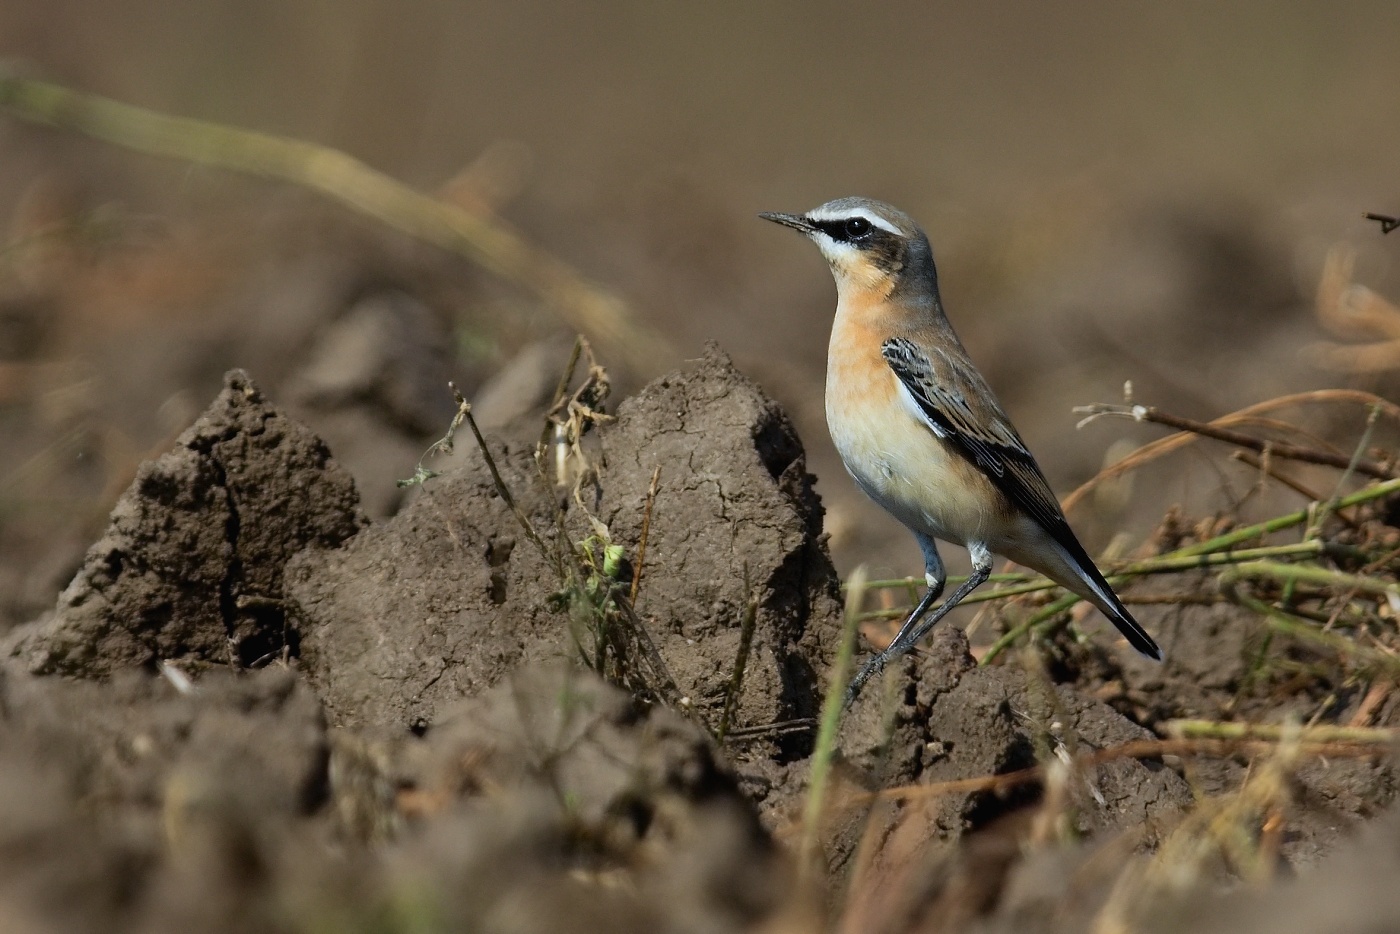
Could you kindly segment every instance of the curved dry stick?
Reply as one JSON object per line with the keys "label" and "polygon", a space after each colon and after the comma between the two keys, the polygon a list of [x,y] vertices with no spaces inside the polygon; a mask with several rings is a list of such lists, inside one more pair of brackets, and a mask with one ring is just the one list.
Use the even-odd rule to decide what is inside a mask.
{"label": "curved dry stick", "polygon": [[[1219,422],[1204,423],[1167,412],[1151,406],[1097,404],[1076,408],[1076,412],[1089,413],[1082,423],[1103,416],[1121,417],[1160,425],[1224,442],[1244,449],[1262,453],[1267,452],[1273,457],[1358,472],[1382,480],[1391,479],[1395,474],[1390,467],[1359,457],[1370,433],[1363,435],[1356,452],[1351,456],[1299,445],[1276,439],[1266,439],[1225,426]],[[1254,419],[1237,420],[1231,424],[1259,421]]]}
{"label": "curved dry stick", "polygon": [[[1276,751],[1287,741],[1265,735],[1218,738],[1197,737],[1138,740],[1079,755],[1072,760],[1075,768],[1088,768],[1127,758],[1157,758],[1168,755],[1193,756],[1266,755]],[[922,785],[901,786],[851,796],[843,805],[848,807],[888,800],[906,802],[952,794],[1003,791],[1024,783],[1041,780],[1046,772],[1043,764],[1012,772]],[[1389,755],[1395,738],[1391,735],[1380,739],[1369,738],[1357,741],[1326,740],[1322,741],[1294,740],[1299,754],[1332,758],[1371,758]]]}
{"label": "curved dry stick", "polygon": [[1344,451],[1325,439],[1299,426],[1283,420],[1258,416],[1241,418],[1240,420],[1230,423],[1241,427],[1248,426],[1254,428],[1276,431],[1281,434],[1304,440],[1320,450],[1326,450],[1336,455],[1350,457],[1349,453]]}
{"label": "curved dry stick", "polygon": [[[1400,407],[1371,393],[1358,390],[1333,389],[1312,391],[1287,395],[1264,401],[1211,421],[1209,425],[1225,428],[1233,427],[1263,413],[1294,405],[1333,404],[1353,404],[1376,408],[1380,413],[1400,423]],[[1121,475],[1198,440],[1201,436],[1187,432],[1179,432],[1144,445],[1123,459],[1099,472],[1062,500],[1062,508],[1068,513],[1090,492],[1101,483]]]}

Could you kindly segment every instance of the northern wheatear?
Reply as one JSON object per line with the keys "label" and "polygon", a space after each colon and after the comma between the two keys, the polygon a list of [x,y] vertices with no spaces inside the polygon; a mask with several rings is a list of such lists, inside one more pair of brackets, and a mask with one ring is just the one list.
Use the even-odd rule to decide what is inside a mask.
{"label": "northern wheatear", "polygon": [[[952,329],[941,304],[934,261],[927,237],[911,218],[889,205],[863,198],[844,198],[827,203],[803,215],[764,213],[760,217],[796,229],[814,241],[831,267],[839,297],[829,346],[825,404],[830,432],[845,466],[862,490],[913,532],[923,552],[928,589],[887,648],[871,657],[851,682],[845,701],[853,701],[867,680],[910,649],[953,607],[989,578],[993,552],[1042,574],[1098,607],[1140,653],[1160,661],[1161,650],[1124,607],[1075,536],[1037,464]],[[946,574],[937,549],[937,539],[966,546],[972,559],[973,574],[933,613],[928,611],[943,592]]]}

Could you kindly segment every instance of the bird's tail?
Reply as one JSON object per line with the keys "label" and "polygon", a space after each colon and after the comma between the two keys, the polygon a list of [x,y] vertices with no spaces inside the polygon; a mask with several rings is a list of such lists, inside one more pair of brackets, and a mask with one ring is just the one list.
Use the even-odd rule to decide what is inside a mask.
{"label": "bird's tail", "polygon": [[1163,656],[1160,647],[1135,619],[1095,569],[1095,574],[1101,587],[1095,587],[1093,594],[1084,594],[1116,626],[1136,651],[1155,661],[1162,661]]}
{"label": "bird's tail", "polygon": [[1155,661],[1161,661],[1163,656],[1159,646],[1134,618],[1077,541],[1071,539],[1072,548],[1067,547],[1063,541],[1059,544],[1071,572],[1062,578],[1057,574],[1049,575],[1063,586],[1094,604],[1116,627],[1137,652]]}

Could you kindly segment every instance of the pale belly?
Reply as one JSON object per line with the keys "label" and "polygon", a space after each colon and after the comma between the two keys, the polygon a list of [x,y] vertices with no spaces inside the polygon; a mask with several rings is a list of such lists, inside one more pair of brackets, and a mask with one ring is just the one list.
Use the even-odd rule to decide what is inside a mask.
{"label": "pale belly", "polygon": [[961,545],[977,541],[995,550],[1010,537],[1018,537],[1008,525],[1009,518],[999,507],[1000,495],[986,478],[961,456],[947,449],[924,423],[916,419],[900,397],[897,378],[881,358],[879,367],[843,366],[829,360],[826,408],[829,428],[836,447],[849,473],[865,493],[912,530]]}

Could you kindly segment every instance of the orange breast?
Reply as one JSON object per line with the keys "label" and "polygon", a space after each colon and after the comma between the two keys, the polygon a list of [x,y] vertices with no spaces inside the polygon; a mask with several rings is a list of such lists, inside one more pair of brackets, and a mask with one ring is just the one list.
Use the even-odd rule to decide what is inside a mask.
{"label": "orange breast", "polygon": [[986,543],[1002,539],[1007,518],[999,507],[1002,499],[993,486],[972,464],[942,443],[925,422],[914,414],[901,396],[897,377],[881,355],[881,345],[892,333],[886,323],[888,315],[879,302],[851,301],[843,297],[834,322],[829,350],[826,401],[828,424],[835,444],[849,472],[866,493],[909,528],[960,544],[975,541]]}

